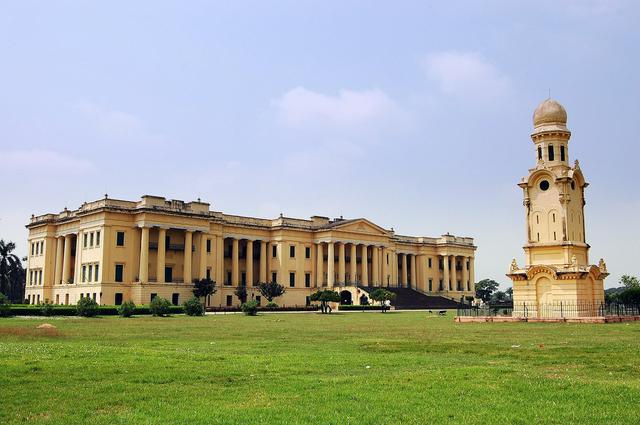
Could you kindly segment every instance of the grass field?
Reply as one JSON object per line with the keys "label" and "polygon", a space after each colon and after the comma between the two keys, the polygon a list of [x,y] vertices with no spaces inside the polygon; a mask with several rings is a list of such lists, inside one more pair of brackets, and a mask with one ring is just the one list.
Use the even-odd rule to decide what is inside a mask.
{"label": "grass field", "polygon": [[[264,314],[257,317],[219,315],[196,318],[177,316],[166,318],[140,317],[129,319],[116,318],[0,319],[0,423],[97,424],[320,423],[324,424],[389,423],[417,424],[438,423],[526,424],[537,423],[640,424],[640,323],[596,325],[572,324],[456,324],[449,318],[430,317],[424,313],[401,313],[283,314]],[[54,332],[34,329],[43,321],[56,325]]]}

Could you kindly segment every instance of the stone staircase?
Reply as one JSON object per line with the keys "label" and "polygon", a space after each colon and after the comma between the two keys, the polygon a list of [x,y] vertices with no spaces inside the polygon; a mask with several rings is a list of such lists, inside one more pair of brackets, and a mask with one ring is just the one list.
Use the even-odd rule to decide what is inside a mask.
{"label": "stone staircase", "polygon": [[[398,310],[424,309],[439,310],[460,308],[460,304],[457,302],[445,297],[427,295],[409,288],[404,288],[386,287],[387,290],[396,294],[396,297],[392,304]],[[378,288],[374,287],[360,287],[363,291],[371,292]]]}

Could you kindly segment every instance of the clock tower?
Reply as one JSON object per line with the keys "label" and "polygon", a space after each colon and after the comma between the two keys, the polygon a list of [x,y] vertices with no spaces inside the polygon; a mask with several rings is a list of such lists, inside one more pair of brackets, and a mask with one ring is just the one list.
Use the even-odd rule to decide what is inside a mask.
{"label": "clock tower", "polygon": [[586,227],[584,218],[585,190],[588,185],[577,160],[570,166],[569,145],[571,134],[567,127],[567,113],[560,103],[552,99],[546,99],[536,109],[533,116],[534,132],[530,135],[534,145],[535,167],[529,170],[529,174],[518,184],[523,190],[526,223],[525,266],[520,268],[513,259],[508,275],[513,281],[514,314],[534,317],[575,316],[596,316],[604,300],[604,280],[608,274],[603,259],[596,265],[589,265],[589,246],[586,242]]}

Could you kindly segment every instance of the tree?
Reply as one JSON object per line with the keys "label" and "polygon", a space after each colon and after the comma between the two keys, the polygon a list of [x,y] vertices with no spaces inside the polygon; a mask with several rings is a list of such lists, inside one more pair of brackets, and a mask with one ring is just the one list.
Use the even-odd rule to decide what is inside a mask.
{"label": "tree", "polygon": [[274,281],[272,282],[265,282],[259,283],[259,290],[262,296],[266,298],[268,302],[272,302],[274,298],[276,298],[282,295],[286,292],[284,286]]}
{"label": "tree", "polygon": [[499,285],[496,281],[489,279],[484,279],[476,283],[475,288],[476,286],[476,297],[481,299],[485,303],[490,301],[492,293],[498,289]]}
{"label": "tree", "polygon": [[620,279],[619,283],[623,285],[626,289],[633,289],[640,288],[640,282],[638,278],[634,276],[627,275],[623,275]]}
{"label": "tree", "polygon": [[507,299],[507,295],[505,292],[498,290],[493,293],[490,298],[490,302],[493,303],[501,303],[506,301]]}
{"label": "tree", "polygon": [[216,286],[216,282],[207,277],[203,279],[198,279],[194,281],[194,287],[192,291],[194,296],[198,298],[204,298],[205,302],[207,297],[217,292]]}
{"label": "tree", "polygon": [[183,306],[185,314],[191,316],[204,316],[205,312],[204,306],[198,297],[194,296],[183,303]]}
{"label": "tree", "polygon": [[513,287],[509,287],[505,292],[506,295],[509,300],[512,300],[513,298]]}
{"label": "tree", "polygon": [[83,297],[77,302],[76,307],[76,311],[78,316],[87,317],[95,317],[98,313],[98,303],[91,298],[87,296],[88,297]]}
{"label": "tree", "polygon": [[240,285],[235,289],[234,293],[239,299],[241,303],[242,304],[246,302],[247,300],[248,293],[247,292],[246,285]]}
{"label": "tree", "polygon": [[385,289],[380,288],[373,291],[370,295],[372,300],[380,302],[382,305],[382,312],[385,313],[386,311],[386,302],[395,299],[396,294]]}
{"label": "tree", "polygon": [[618,294],[617,301],[623,303],[623,304],[636,305],[640,304],[640,288],[629,288]]}
{"label": "tree", "polygon": [[12,253],[15,249],[15,244],[12,242],[6,242],[0,239],[0,292],[6,295],[12,302],[24,302],[25,271],[20,260],[16,255]]}
{"label": "tree", "polygon": [[331,312],[328,303],[333,302],[340,302],[340,295],[338,292],[331,290],[328,289],[324,290],[320,290],[310,295],[310,301],[316,302],[320,302],[321,312],[323,314],[327,314]]}

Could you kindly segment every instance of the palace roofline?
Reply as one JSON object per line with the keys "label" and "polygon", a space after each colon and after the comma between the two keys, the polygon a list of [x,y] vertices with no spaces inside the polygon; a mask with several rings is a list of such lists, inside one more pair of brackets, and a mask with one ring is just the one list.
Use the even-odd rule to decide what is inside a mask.
{"label": "palace roofline", "polygon": [[345,219],[341,217],[332,219],[324,216],[315,215],[308,219],[292,218],[281,215],[274,219],[256,218],[256,217],[227,214],[217,211],[210,210],[210,204],[199,200],[190,202],[148,195],[143,195],[140,201],[130,201],[110,198],[106,196],[102,199],[83,203],[77,210],[70,210],[66,208],[58,214],[50,213],[31,217],[30,222],[25,226],[29,229],[48,224],[59,224],[77,220],[84,216],[103,211],[123,212],[132,214],[146,212],[151,212],[196,218],[231,226],[247,226],[269,230],[288,229],[296,229],[319,232],[333,229],[360,221],[365,221],[382,232],[388,235],[390,239],[400,243],[420,243],[440,245],[458,245],[466,247],[475,247],[473,238],[467,237],[462,237],[446,234],[438,238],[433,237],[397,235],[393,229],[385,229],[364,218]]}

